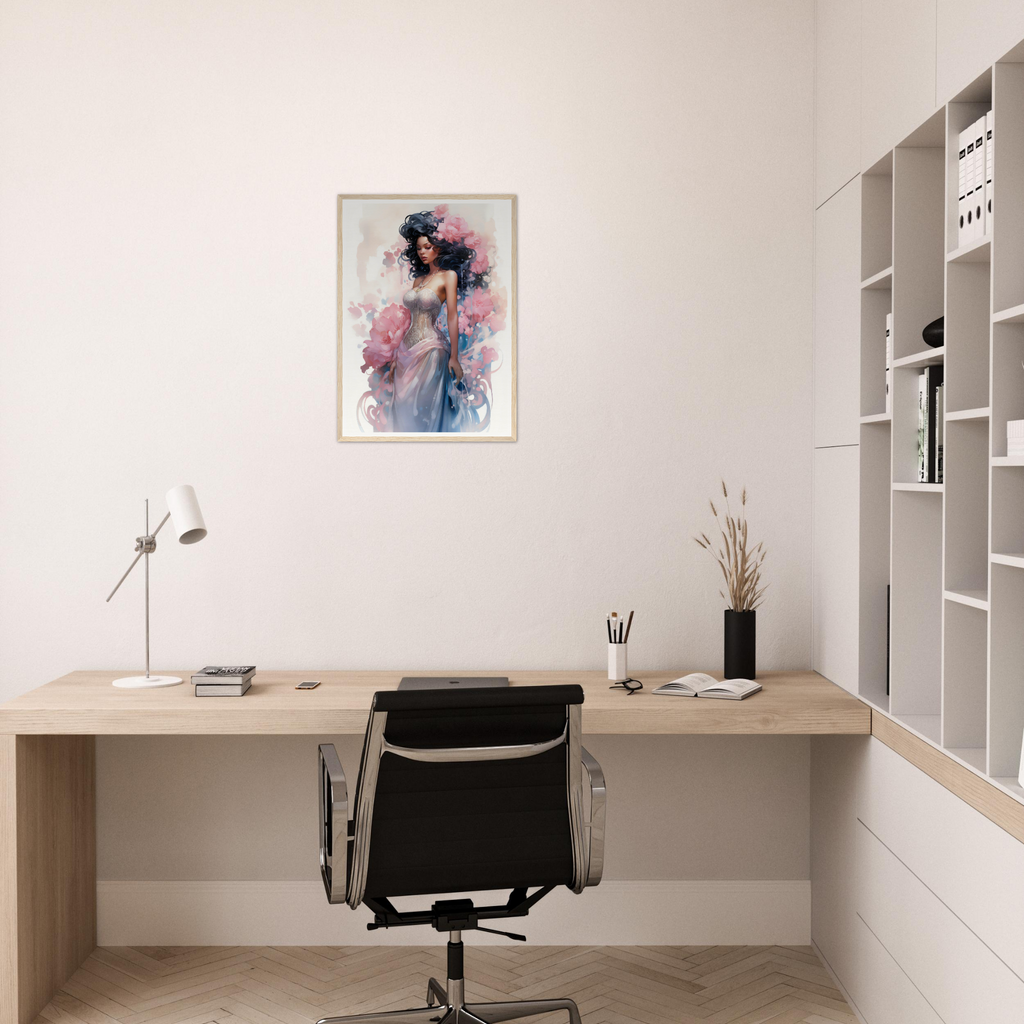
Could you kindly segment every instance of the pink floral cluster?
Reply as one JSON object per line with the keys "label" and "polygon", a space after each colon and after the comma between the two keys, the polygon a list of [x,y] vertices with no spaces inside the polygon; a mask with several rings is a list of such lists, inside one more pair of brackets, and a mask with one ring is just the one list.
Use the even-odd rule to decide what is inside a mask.
{"label": "pink floral cluster", "polygon": [[401,304],[392,303],[373,316],[369,334],[369,340],[363,348],[364,362],[360,369],[365,373],[369,369],[380,370],[392,360],[395,350],[402,339],[411,322],[411,314],[408,308]]}
{"label": "pink floral cluster", "polygon": [[437,234],[444,241],[459,242],[475,250],[476,255],[469,268],[472,272],[478,274],[485,273],[489,266],[489,260],[486,242],[480,234],[470,229],[466,221],[458,216],[449,216],[449,208],[447,204],[441,204],[434,209],[433,214],[441,222]]}
{"label": "pink floral cluster", "polygon": [[480,327],[492,334],[496,334],[505,328],[506,303],[503,296],[489,289],[473,289],[464,297],[459,318],[459,332],[469,337]]}

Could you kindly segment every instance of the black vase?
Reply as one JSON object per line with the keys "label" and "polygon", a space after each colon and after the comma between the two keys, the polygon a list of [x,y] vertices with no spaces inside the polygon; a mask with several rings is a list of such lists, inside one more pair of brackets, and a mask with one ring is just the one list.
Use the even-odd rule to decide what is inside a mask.
{"label": "black vase", "polygon": [[926,325],[922,332],[922,337],[925,343],[931,347],[942,347],[944,344],[944,315]]}
{"label": "black vase", "polygon": [[724,614],[724,675],[726,679],[741,678],[754,679],[756,675],[756,611],[738,611],[727,609]]}

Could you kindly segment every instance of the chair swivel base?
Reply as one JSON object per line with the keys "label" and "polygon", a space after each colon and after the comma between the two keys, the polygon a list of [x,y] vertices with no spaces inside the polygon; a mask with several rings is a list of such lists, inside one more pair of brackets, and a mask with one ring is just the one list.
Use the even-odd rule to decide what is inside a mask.
{"label": "chair swivel base", "polygon": [[414,1009],[323,1018],[317,1024],[497,1024],[564,1010],[568,1013],[570,1024],[581,1024],[580,1014],[574,1001],[570,999],[550,999],[468,1004],[464,1002],[465,986],[463,964],[463,947],[460,930],[453,929],[448,944],[448,976],[447,989],[435,977],[428,980],[427,1006]]}
{"label": "chair swivel base", "polygon": [[447,991],[432,977],[429,981],[426,1007],[405,1010],[323,1018],[317,1024],[494,1024],[542,1015],[559,1010],[567,1010],[570,1024],[581,1024],[580,1014],[574,1001],[570,999],[555,999],[465,1004],[460,997],[464,982],[450,982]]}

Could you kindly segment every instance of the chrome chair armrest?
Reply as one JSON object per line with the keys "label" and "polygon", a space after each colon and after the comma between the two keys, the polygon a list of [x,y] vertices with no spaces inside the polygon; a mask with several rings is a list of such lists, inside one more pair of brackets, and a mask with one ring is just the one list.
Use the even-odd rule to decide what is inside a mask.
{"label": "chrome chair armrest", "polygon": [[348,800],[347,783],[342,765],[333,744],[319,744],[319,778],[320,856],[321,875],[329,903],[336,904],[345,902],[348,870]]}
{"label": "chrome chair armrest", "polygon": [[588,865],[586,886],[596,886],[601,880],[603,872],[605,826],[606,810],[606,786],[604,773],[599,763],[586,749],[581,747],[581,760],[589,778],[591,799],[589,820],[584,822],[585,832],[589,834],[588,855]]}

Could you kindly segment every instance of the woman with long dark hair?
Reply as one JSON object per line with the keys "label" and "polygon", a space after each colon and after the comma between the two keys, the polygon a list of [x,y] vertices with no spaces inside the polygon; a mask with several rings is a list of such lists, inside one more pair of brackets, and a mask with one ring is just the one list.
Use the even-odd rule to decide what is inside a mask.
{"label": "woman with long dark hair", "polygon": [[[402,301],[411,312],[411,323],[395,350],[392,366],[393,382],[389,427],[394,432],[450,432],[459,430],[457,394],[464,374],[459,357],[459,328],[458,295],[467,286],[475,251],[468,246],[439,237],[439,219],[431,211],[408,215],[399,230],[407,245],[400,258],[409,264],[412,282]],[[437,325],[443,305],[447,311],[447,337]]]}

